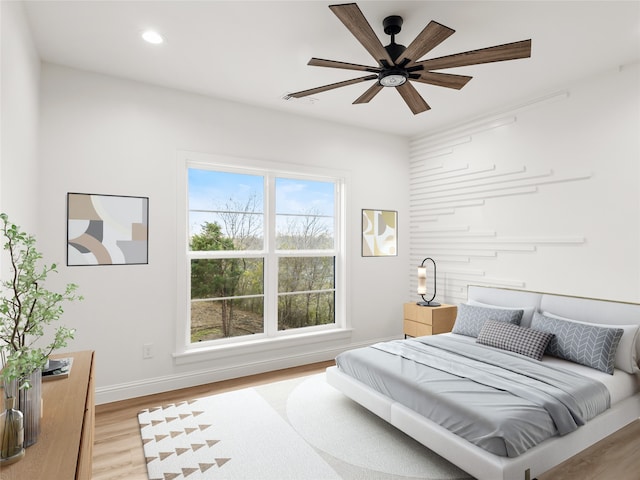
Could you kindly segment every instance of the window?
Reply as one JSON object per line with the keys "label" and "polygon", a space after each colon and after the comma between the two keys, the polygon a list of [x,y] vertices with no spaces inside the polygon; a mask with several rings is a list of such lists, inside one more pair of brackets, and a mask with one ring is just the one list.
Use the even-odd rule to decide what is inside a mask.
{"label": "window", "polygon": [[341,214],[343,180],[339,177],[296,174],[270,169],[241,170],[193,162],[187,162],[187,211],[188,239],[186,262],[188,285],[186,348],[225,344],[344,328],[341,289],[343,268]]}

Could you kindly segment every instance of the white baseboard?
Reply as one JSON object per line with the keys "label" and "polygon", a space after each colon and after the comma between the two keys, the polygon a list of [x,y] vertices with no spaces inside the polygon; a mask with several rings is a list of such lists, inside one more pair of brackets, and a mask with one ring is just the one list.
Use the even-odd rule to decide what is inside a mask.
{"label": "white baseboard", "polygon": [[214,368],[185,373],[175,374],[96,388],[95,400],[98,405],[195,386],[277,370],[330,360],[334,359],[337,355],[345,351],[370,345],[374,343],[396,339],[396,337],[371,340],[356,344],[351,344],[335,348],[315,351],[297,355],[291,355],[268,359],[261,361],[224,368]]}

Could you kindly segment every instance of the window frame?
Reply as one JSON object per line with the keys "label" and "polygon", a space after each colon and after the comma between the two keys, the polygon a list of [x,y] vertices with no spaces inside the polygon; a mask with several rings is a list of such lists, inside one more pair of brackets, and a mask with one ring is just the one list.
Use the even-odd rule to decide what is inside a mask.
{"label": "window frame", "polygon": [[[177,211],[177,253],[178,288],[176,320],[176,341],[174,357],[177,363],[197,361],[207,355],[211,358],[239,354],[244,350],[252,352],[319,342],[332,341],[350,337],[350,327],[347,315],[347,258],[346,251],[347,199],[348,172],[302,165],[287,164],[190,152],[178,152],[177,171],[178,192]],[[264,218],[265,236],[263,250],[231,250],[193,253],[189,250],[188,169],[193,168],[261,176],[265,179]],[[190,320],[190,261],[195,258],[243,258],[264,258],[264,283],[265,308],[263,333],[191,343]],[[334,248],[330,250],[276,250],[275,235],[275,181],[277,177],[334,183]],[[335,283],[334,287],[335,323],[279,331],[277,314],[278,296],[278,259],[286,256],[330,256],[335,258]]]}

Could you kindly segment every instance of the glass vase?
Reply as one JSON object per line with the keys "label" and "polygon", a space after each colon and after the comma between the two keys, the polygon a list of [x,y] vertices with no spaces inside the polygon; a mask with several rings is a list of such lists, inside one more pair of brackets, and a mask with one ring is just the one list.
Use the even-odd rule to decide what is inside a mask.
{"label": "glass vase", "polygon": [[40,432],[40,428],[42,412],[42,370],[38,369],[31,374],[28,379],[31,388],[25,389],[19,389],[18,391],[16,408],[22,412],[24,419],[24,447],[26,448],[36,443]]}
{"label": "glass vase", "polygon": [[2,466],[11,464],[21,459],[25,455],[24,444],[24,423],[23,414],[15,408],[17,389],[17,381],[11,381],[9,382],[4,382],[4,391],[5,397],[4,406],[4,410],[0,415],[0,465]]}

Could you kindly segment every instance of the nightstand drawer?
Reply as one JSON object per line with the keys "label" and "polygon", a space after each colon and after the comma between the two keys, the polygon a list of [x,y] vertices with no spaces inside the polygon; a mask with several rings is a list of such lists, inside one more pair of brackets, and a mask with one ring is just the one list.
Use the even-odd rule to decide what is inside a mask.
{"label": "nightstand drawer", "polygon": [[432,315],[431,308],[425,307],[421,307],[415,303],[405,303],[403,309],[404,307],[404,319],[409,320],[417,322],[432,324]]}
{"label": "nightstand drawer", "polygon": [[432,326],[417,322],[404,319],[404,334],[408,336],[415,337],[430,335],[432,335]]}
{"label": "nightstand drawer", "polygon": [[438,307],[426,307],[418,305],[415,303],[406,303],[403,305],[404,321],[404,331],[405,335],[414,337],[428,335],[450,332],[456,319],[457,311],[457,306],[444,304]]}

